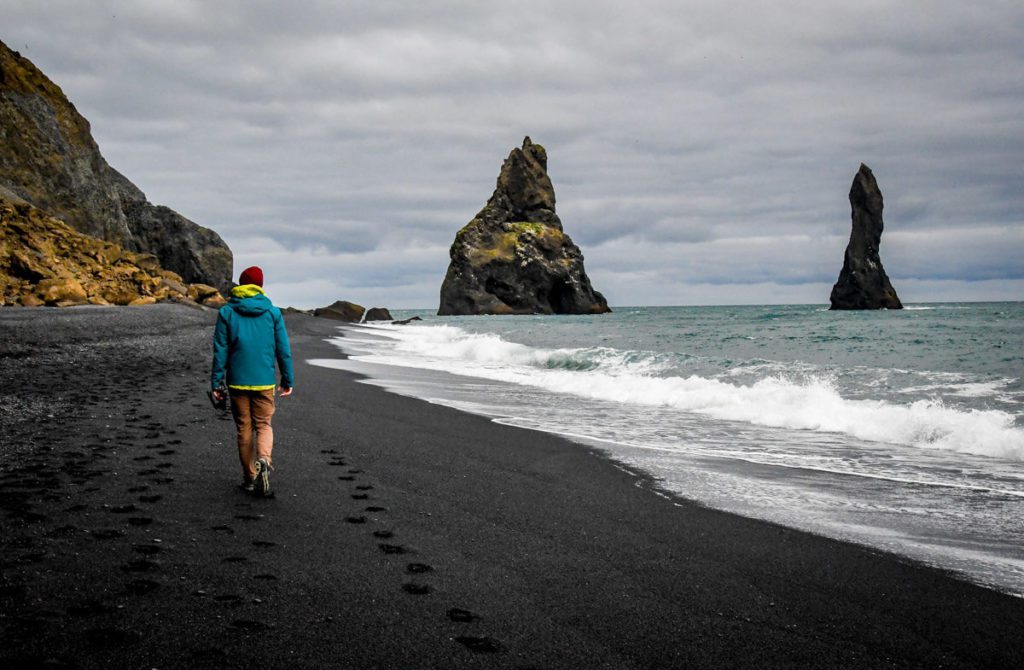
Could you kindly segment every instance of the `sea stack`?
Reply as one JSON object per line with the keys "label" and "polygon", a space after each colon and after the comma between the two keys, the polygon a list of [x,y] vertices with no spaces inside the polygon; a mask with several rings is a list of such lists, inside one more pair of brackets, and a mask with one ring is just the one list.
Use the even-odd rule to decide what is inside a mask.
{"label": "sea stack", "polygon": [[832,310],[901,309],[902,305],[882,265],[879,255],[880,240],[883,230],[883,199],[872,171],[862,163],[853,181],[849,195],[852,211],[852,231],[845,253],[843,267],[830,296]]}
{"label": "sea stack", "polygon": [[90,125],[54,82],[22,55],[0,42],[0,187],[14,200],[26,202],[83,234],[116,244],[126,251],[156,255],[162,267],[179,275],[185,282],[211,285],[225,291],[232,285],[232,253],[216,232],[198,225],[167,207],[152,205],[140,189],[107,164],[91,134]]}
{"label": "sea stack", "polygon": [[546,150],[526,136],[521,147],[513,149],[502,166],[494,193],[480,212],[458,232],[450,249],[451,261],[440,292],[439,315],[526,314],[594,314],[611,312],[604,297],[592,288],[583,266],[583,257],[579,249],[563,231],[561,222],[555,211],[555,193],[547,171]]}

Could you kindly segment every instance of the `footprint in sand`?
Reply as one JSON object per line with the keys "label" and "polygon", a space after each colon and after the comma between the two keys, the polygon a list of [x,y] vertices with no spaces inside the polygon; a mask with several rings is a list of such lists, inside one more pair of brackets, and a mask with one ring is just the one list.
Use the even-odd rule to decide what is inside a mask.
{"label": "footprint in sand", "polygon": [[385,543],[380,543],[379,546],[382,552],[386,554],[404,554],[409,552],[404,546]]}
{"label": "footprint in sand", "polygon": [[145,555],[155,555],[161,552],[162,550],[160,546],[153,544],[137,544],[132,547],[134,552]]}
{"label": "footprint in sand", "polygon": [[338,477],[338,479],[344,481],[352,481],[356,478],[355,477],[351,475],[342,475]]}
{"label": "footprint in sand", "polygon": [[128,493],[137,493],[147,491],[150,487],[147,485],[142,485],[138,486],[133,486],[128,489]]}
{"label": "footprint in sand", "polygon": [[354,524],[363,524],[367,522],[366,516],[346,516],[345,519],[346,522]]}
{"label": "footprint in sand", "polygon": [[239,563],[246,562],[250,559],[244,556],[230,556],[223,559],[222,560],[223,563]]}
{"label": "footprint in sand", "polygon": [[357,485],[355,488],[358,490],[365,491],[372,490],[374,486],[370,485]]}
{"label": "footprint in sand", "polygon": [[155,495],[145,495],[139,497],[140,502],[149,503],[154,503],[160,501],[164,496],[157,494]]}
{"label": "footprint in sand", "polygon": [[406,571],[411,574],[422,574],[434,571],[431,565],[420,563],[409,563],[407,566]]}
{"label": "footprint in sand", "polygon": [[66,610],[69,616],[85,618],[92,618],[109,613],[114,610],[98,601],[94,600],[90,600],[83,603],[69,607]]}
{"label": "footprint in sand", "polygon": [[234,530],[230,526],[221,524],[223,525],[211,526],[210,528],[211,530],[220,532],[224,532],[229,534],[233,534]]}
{"label": "footprint in sand", "polygon": [[275,581],[279,578],[275,575],[267,573],[262,574],[258,574],[253,577],[256,579],[267,581]]}
{"label": "footprint in sand", "polygon": [[496,653],[501,651],[501,645],[497,640],[487,637],[463,636],[459,636],[454,639],[472,651],[479,653]]}
{"label": "footprint in sand", "polygon": [[268,548],[278,546],[275,542],[263,540],[253,540],[252,542],[253,546],[264,548]]}
{"label": "footprint in sand", "polygon": [[65,537],[73,535],[77,533],[79,527],[69,524],[52,529],[45,534],[45,536],[50,538]]}
{"label": "footprint in sand", "polygon": [[447,615],[451,621],[461,623],[469,623],[478,620],[480,617],[467,610],[459,608],[452,608],[448,610]]}
{"label": "footprint in sand", "polygon": [[133,504],[128,504],[126,505],[116,506],[109,509],[110,512],[118,514],[129,513],[138,511],[137,507]]}
{"label": "footprint in sand", "polygon": [[158,562],[147,559],[134,559],[121,566],[122,571],[129,572],[146,572],[160,568]]}
{"label": "footprint in sand", "polygon": [[240,514],[236,515],[235,514],[235,518],[243,521],[258,521],[263,519],[265,515]]}
{"label": "footprint in sand", "polygon": [[373,536],[382,539],[388,539],[393,537],[394,533],[389,530],[378,530],[373,532]]}
{"label": "footprint in sand", "polygon": [[211,648],[193,650],[190,655],[191,660],[198,666],[203,667],[227,667],[228,654],[221,649]]}
{"label": "footprint in sand", "polygon": [[23,554],[18,557],[17,562],[23,564],[30,564],[39,563],[43,561],[47,558],[47,554],[44,552],[32,552]]}
{"label": "footprint in sand", "polygon": [[136,644],[142,640],[143,636],[139,632],[108,627],[103,627],[86,630],[86,637],[90,645],[98,647],[108,647],[116,645]]}
{"label": "footprint in sand", "polygon": [[402,585],[403,590],[408,593],[414,595],[428,595],[432,590],[429,585],[413,583],[406,583]]}
{"label": "footprint in sand", "polygon": [[143,526],[151,525],[153,523],[153,519],[148,517],[129,517],[127,521],[129,525],[138,527]]}
{"label": "footprint in sand", "polygon": [[355,494],[351,494],[351,498],[355,500],[365,500],[369,498],[369,494],[365,493],[359,493]]}
{"label": "footprint in sand", "polygon": [[126,584],[126,590],[133,595],[143,595],[151,592],[159,588],[160,584],[154,580],[146,579],[137,579]]}
{"label": "footprint in sand", "polygon": [[365,508],[365,511],[370,512],[386,512],[387,508],[379,506],[369,506]]}
{"label": "footprint in sand", "polygon": [[111,529],[103,529],[99,530],[95,530],[91,532],[92,537],[102,540],[112,539],[125,536],[125,532],[123,530]]}
{"label": "footprint in sand", "polygon": [[242,599],[240,596],[231,594],[224,594],[222,595],[215,595],[213,598],[214,601],[225,603],[240,603]]}

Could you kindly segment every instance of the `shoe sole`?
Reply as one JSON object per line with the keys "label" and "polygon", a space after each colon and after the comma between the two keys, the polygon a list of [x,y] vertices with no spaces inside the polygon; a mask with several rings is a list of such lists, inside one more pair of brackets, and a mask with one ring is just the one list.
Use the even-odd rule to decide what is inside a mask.
{"label": "shoe sole", "polygon": [[254,483],[254,490],[257,495],[266,496],[270,494],[269,473],[269,466],[263,458],[256,462],[256,477]]}

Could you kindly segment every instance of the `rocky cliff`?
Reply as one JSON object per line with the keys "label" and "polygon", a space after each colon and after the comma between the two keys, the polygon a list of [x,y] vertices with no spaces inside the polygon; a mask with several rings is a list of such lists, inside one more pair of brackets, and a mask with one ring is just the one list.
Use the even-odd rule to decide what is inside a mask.
{"label": "rocky cliff", "polygon": [[231,286],[232,253],[215,232],[196,224],[168,208],[151,204],[137,187],[106,163],[91,135],[89,123],[78,112],[59,87],[29,61],[0,42],[0,186],[82,233],[114,243],[130,251],[150,253],[158,258],[162,266],[180,275],[186,281],[210,284],[224,290]]}
{"label": "rocky cliff", "polygon": [[201,284],[188,284],[176,273],[162,268],[157,258],[151,254],[132,252],[112,243],[82,234],[0,188],[0,305],[43,306],[67,306],[89,304],[143,305],[161,301],[198,302],[211,307],[218,307],[226,303],[215,287]]}
{"label": "rocky cliff", "polygon": [[450,249],[450,264],[440,292],[439,315],[512,314],[583,314],[610,312],[603,296],[592,288],[583,266],[583,255],[565,232],[555,210],[555,193],[547,171],[547,151],[526,137],[521,148],[513,149],[502,166],[494,193],[477,216],[458,232]]}
{"label": "rocky cliff", "polygon": [[852,231],[845,253],[843,267],[831,293],[831,310],[902,309],[902,305],[882,265],[879,255],[880,240],[883,230],[883,198],[872,171],[862,163],[853,181],[849,195],[852,211]]}

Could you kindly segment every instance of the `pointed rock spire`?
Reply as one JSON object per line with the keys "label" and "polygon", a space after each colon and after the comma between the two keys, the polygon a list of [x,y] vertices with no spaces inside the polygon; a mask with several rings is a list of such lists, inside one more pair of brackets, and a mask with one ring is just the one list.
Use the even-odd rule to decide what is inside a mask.
{"label": "pointed rock spire", "polygon": [[845,253],[843,267],[831,293],[831,310],[893,309],[902,309],[902,305],[882,265],[879,255],[880,240],[883,230],[883,198],[872,171],[862,163],[853,181],[849,195],[852,212],[852,231]]}
{"label": "pointed rock spire", "polygon": [[439,315],[498,314],[571,314],[602,313],[610,311],[603,296],[593,289],[583,267],[583,255],[564,231],[555,210],[555,193],[547,171],[546,150],[526,136],[521,147],[513,149],[502,166],[494,192],[483,209],[458,232],[450,251],[451,261],[440,292]]}

